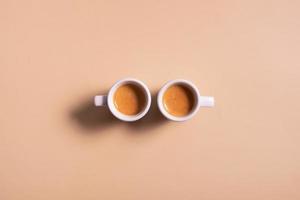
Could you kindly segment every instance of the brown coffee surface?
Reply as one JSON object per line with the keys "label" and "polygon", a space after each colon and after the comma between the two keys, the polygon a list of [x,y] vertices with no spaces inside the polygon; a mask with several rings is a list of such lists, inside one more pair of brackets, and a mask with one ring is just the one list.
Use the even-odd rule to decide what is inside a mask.
{"label": "brown coffee surface", "polygon": [[119,111],[124,114],[129,115],[135,115],[142,111],[145,105],[146,99],[143,91],[137,86],[133,84],[126,84],[121,86],[120,86],[115,93],[114,98],[114,104]]}
{"label": "brown coffee surface", "polygon": [[164,94],[163,98],[163,102],[166,110],[171,114],[175,116],[184,116],[190,113],[193,108],[194,104],[194,98],[193,94],[191,90],[185,86],[178,84],[179,85],[174,85],[168,88]]}

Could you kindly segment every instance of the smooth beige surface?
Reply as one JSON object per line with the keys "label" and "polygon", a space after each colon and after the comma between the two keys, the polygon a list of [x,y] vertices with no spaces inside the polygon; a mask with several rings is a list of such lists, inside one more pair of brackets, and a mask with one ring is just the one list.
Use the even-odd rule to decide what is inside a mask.
{"label": "smooth beige surface", "polygon": [[[128,0],[124,1],[68,0],[28,1],[0,0],[0,200],[51,200],[56,199],[89,200],[110,199],[141,200],[164,199],[181,200],[185,199],[194,200],[204,199],[215,200],[300,200],[300,39],[300,1],[170,1],[160,1]],[[105,93],[114,82],[127,76],[136,77],[145,82],[154,92],[169,79],[184,78],[196,83],[202,94],[216,96],[216,107],[212,109],[201,109],[195,118],[183,123],[165,122],[155,106],[143,121],[132,124],[122,123],[116,120],[105,110],[94,108],[91,103],[93,95]]]}

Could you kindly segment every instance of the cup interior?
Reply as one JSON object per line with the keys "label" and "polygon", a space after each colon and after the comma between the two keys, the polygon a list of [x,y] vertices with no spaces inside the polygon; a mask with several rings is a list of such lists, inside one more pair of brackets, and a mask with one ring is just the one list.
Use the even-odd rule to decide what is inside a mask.
{"label": "cup interior", "polygon": [[[184,121],[194,116],[200,107],[199,100],[200,95],[198,90],[194,84],[188,81],[182,79],[178,79],[176,80],[170,81],[163,86],[159,92],[158,99],[158,105],[161,112],[165,117],[171,120],[176,121]],[[164,100],[165,95],[169,88],[173,87],[171,86],[180,86],[186,89],[191,94],[192,98],[191,100],[192,106],[186,114],[181,116],[176,115],[167,110],[167,108],[165,104],[165,98]]]}
{"label": "cup interior", "polygon": [[[150,107],[151,101],[151,97],[150,92],[147,86],[142,82],[138,80],[134,79],[124,79],[120,81],[119,81],[113,85],[113,86],[110,90],[108,96],[108,104],[109,108],[113,115],[120,119],[120,120],[127,121],[135,121],[143,117],[148,111]],[[115,100],[115,95],[117,91],[120,87],[126,85],[131,85],[135,87],[142,93],[144,102],[141,103],[143,103],[142,108],[140,108],[138,113],[134,114],[125,114],[119,110],[116,106],[114,102]]]}

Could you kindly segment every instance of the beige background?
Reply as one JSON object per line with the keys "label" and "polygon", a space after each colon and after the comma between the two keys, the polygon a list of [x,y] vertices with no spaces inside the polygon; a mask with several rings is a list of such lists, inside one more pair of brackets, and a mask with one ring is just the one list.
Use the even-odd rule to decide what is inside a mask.
{"label": "beige background", "polygon": [[[300,200],[300,59],[300,1],[196,1],[154,1],[128,0],[124,1],[68,0],[29,1],[0,0],[0,200],[107,199],[145,200],[160,199],[174,199],[245,200],[249,199]],[[145,119],[133,124],[122,123],[114,119],[106,110],[94,108],[91,103],[92,95],[105,93],[116,80],[129,76],[142,79],[154,92],[168,80],[181,77],[193,81],[204,95],[213,95],[216,99],[216,107],[212,109],[202,109],[195,118],[184,123],[174,123],[165,121],[154,106]]]}

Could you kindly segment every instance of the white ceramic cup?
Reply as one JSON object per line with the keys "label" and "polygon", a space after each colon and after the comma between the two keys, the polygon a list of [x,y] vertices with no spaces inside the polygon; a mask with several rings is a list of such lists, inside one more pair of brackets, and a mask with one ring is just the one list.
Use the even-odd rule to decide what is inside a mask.
{"label": "white ceramic cup", "polygon": [[[200,94],[196,86],[192,83],[186,80],[182,79],[175,79],[177,80],[172,80],[168,82],[160,89],[158,94],[157,101],[159,109],[164,116],[168,119],[174,121],[185,121],[191,118],[196,114],[200,107],[213,107],[214,105],[214,97],[204,96],[200,96]],[[169,113],[166,109],[164,105],[163,98],[164,94],[168,88],[177,84],[182,85],[188,88],[192,92],[194,99],[194,105],[191,111],[188,115],[182,116],[175,116]]]}
{"label": "white ceramic cup", "polygon": [[[151,103],[151,95],[149,90],[147,86],[142,82],[136,79],[132,78],[126,78],[116,82],[111,88],[108,93],[108,95],[98,95],[94,97],[94,102],[95,106],[108,106],[109,109],[114,116],[120,120],[129,122],[136,121],[144,117],[149,110]],[[126,115],[122,113],[115,107],[114,102],[114,95],[118,88],[125,84],[133,84],[137,86],[144,92],[145,98],[145,106],[143,110],[139,113],[135,115]]]}

